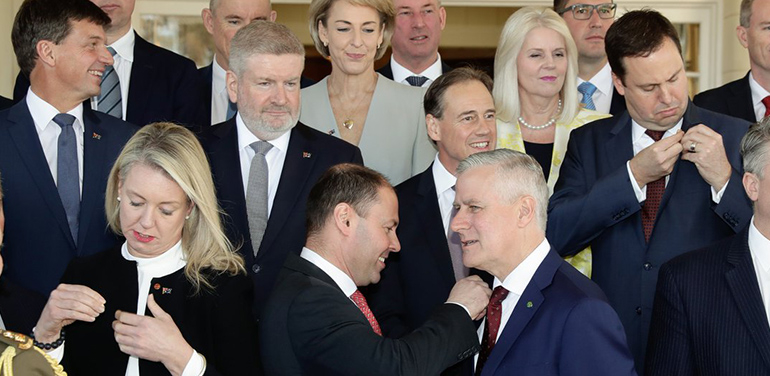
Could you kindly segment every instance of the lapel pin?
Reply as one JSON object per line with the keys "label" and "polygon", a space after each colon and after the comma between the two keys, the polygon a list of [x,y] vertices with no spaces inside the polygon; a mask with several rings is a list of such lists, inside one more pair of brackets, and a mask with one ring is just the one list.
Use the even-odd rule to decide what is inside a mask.
{"label": "lapel pin", "polygon": [[172,290],[172,288],[168,288],[164,287],[162,289],[162,295],[169,294],[171,294]]}
{"label": "lapel pin", "polygon": [[330,135],[334,135],[335,131],[333,128],[331,131],[330,129],[327,133]]}
{"label": "lapel pin", "polygon": [[153,287],[155,290],[159,290],[161,287],[162,286],[158,283],[155,283],[153,286]]}
{"label": "lapel pin", "polygon": [[532,308],[533,306],[533,305],[532,301],[528,301],[526,304],[527,309],[528,308]]}
{"label": "lapel pin", "polygon": [[99,134],[94,132],[92,135],[92,138],[95,139],[100,140],[102,136]]}
{"label": "lapel pin", "polygon": [[312,154],[313,153],[307,152],[303,152],[302,156],[307,159],[311,158]]}

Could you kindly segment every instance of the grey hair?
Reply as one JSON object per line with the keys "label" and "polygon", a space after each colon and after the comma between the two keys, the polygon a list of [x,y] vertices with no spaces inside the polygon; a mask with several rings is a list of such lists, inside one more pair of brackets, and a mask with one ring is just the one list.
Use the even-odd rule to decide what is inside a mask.
{"label": "grey hair", "polygon": [[741,153],[743,160],[744,172],[751,173],[757,175],[760,179],[764,179],[763,172],[764,168],[767,164],[767,156],[770,143],[770,117],[766,117],[757,123],[752,124],[743,138],[741,142]]}
{"label": "grey hair", "polygon": [[540,228],[545,232],[547,219],[547,209],[549,193],[543,171],[540,165],[532,156],[516,151],[508,149],[499,149],[474,154],[461,161],[457,169],[457,177],[474,168],[485,166],[496,166],[496,183],[494,188],[499,196],[511,203],[523,196],[528,195],[534,198],[536,202],[536,217]]}
{"label": "grey hair", "polygon": [[742,0],[740,6],[739,23],[741,27],[748,28],[750,25],[750,20],[752,13],[752,8],[754,0]]}
{"label": "grey hair", "polygon": [[246,63],[247,59],[253,56],[261,54],[270,55],[281,55],[290,54],[299,55],[305,58],[305,50],[298,38],[289,28],[281,24],[262,20],[256,20],[245,26],[236,33],[231,42],[229,61],[230,68],[236,75],[241,76],[247,68]]}

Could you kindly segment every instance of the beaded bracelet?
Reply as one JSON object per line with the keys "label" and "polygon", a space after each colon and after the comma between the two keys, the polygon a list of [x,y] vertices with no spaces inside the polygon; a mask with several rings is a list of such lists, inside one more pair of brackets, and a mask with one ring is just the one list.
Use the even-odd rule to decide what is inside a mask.
{"label": "beaded bracelet", "polygon": [[60,333],[60,337],[55,341],[50,343],[43,343],[39,342],[35,339],[34,328],[30,336],[33,340],[34,345],[39,348],[48,351],[53,350],[59,347],[64,343],[65,339],[65,332],[63,328]]}

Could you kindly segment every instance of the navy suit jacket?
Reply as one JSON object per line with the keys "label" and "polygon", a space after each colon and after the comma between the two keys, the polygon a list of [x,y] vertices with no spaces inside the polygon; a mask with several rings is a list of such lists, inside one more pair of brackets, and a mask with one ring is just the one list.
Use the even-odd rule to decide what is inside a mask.
{"label": "navy suit jacket", "polygon": [[3,254],[5,265],[3,277],[22,287],[36,291],[46,296],[56,287],[70,260],[76,257],[94,254],[114,246],[119,238],[108,229],[104,212],[104,197],[108,175],[115,160],[125,144],[137,128],[114,117],[83,108],[84,132],[82,192],[81,199],[78,239],[72,239],[63,206],[40,143],[26,100],[22,100],[11,108],[0,113],[0,171],[3,180],[4,206],[6,221]]}
{"label": "navy suit jacket", "polygon": [[661,267],[655,299],[646,364],[647,375],[712,375],[716,376],[741,375],[770,375],[770,328],[748,244],[748,229],[736,235],[702,250],[677,257]]}
{"label": "navy suit jacket", "polygon": [[613,85],[613,95],[611,101],[609,113],[614,116],[618,116],[625,112],[627,108],[624,96],[618,93],[617,88],[616,90]]}
{"label": "navy suit jacket", "polygon": [[555,250],[550,250],[519,299],[510,318],[499,337],[482,371],[481,376],[503,375],[536,376],[546,375],[577,376],[589,375],[596,376],[604,375],[611,376],[635,375],[633,360],[628,349],[622,325],[616,313],[608,303],[604,294],[599,287],[559,257]]}
{"label": "navy suit jacket", "polygon": [[641,206],[634,193],[625,164],[633,157],[631,117],[626,112],[620,116],[600,120],[577,129],[571,133],[560,176],[550,201],[547,228],[548,239],[562,255],[572,255],[590,245],[593,252],[593,279],[604,291],[623,322],[638,369],[642,368],[658,269],[665,262],[678,255],[732,235],[747,226],[752,214],[751,204],[745,194],[742,184],[742,165],[738,146],[749,125],[744,121],[699,108],[690,103],[685,113],[682,128],[685,132],[696,124],[702,123],[721,134],[728,159],[733,169],[728,185],[718,206],[712,200],[710,186],[702,178],[692,162],[680,160],[676,162],[667,184],[649,243],[645,241],[642,229]]}
{"label": "navy suit jacket", "polygon": [[4,97],[0,96],[0,110],[3,110],[12,106],[13,105],[13,101]]}
{"label": "navy suit jacket", "polygon": [[[388,60],[388,62],[382,67],[375,71],[379,73],[391,80],[393,80],[393,75],[390,60]],[[448,65],[442,60],[442,74],[445,73],[449,72],[452,68]]]}
{"label": "navy suit jacket", "polygon": [[299,123],[292,130],[286,157],[268,223],[256,259],[254,255],[249,232],[245,194],[243,188],[235,117],[229,121],[204,129],[201,135],[201,142],[209,158],[219,203],[226,214],[224,221],[228,238],[236,245],[240,244],[247,269],[254,283],[254,312],[258,318],[289,251],[299,253],[304,245],[306,232],[305,221],[305,207],[310,190],[319,178],[329,167],[341,163],[364,163],[358,148],[342,140],[319,132]]}
{"label": "navy suit jacket", "polygon": [[727,115],[743,119],[752,123],[757,122],[756,116],[752,102],[751,88],[749,82],[749,72],[742,78],[728,83],[720,87],[701,92],[694,97],[693,101],[696,105],[709,110]]}
{"label": "navy suit jacket", "polygon": [[[134,49],[134,60],[132,64],[125,118],[127,122],[141,126],[158,121],[169,121],[181,124],[189,128],[195,128],[202,125],[209,125],[209,120],[203,121],[198,76],[195,63],[187,58],[148,42],[136,34]],[[23,74],[18,74],[14,91],[14,100],[19,102],[26,94],[30,82]],[[83,104],[90,109],[90,99]]]}

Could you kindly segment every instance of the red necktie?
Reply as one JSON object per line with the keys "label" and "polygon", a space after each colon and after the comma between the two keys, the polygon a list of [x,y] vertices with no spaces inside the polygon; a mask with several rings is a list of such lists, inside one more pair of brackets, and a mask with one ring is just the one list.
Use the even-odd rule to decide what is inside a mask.
{"label": "red necktie", "polygon": [[499,286],[494,289],[488,305],[484,330],[479,357],[476,366],[475,375],[480,375],[485,364],[495,345],[501,321],[502,312],[501,305],[502,301],[507,297],[509,291],[502,286]]}
{"label": "red necktie", "polygon": [[[767,117],[769,114],[770,116],[770,96],[768,96],[762,99],[762,103],[765,105],[766,109],[764,116]],[[757,119],[760,120],[762,119]]]}
{"label": "red necktie", "polygon": [[[661,177],[661,178],[647,184],[646,193],[646,199],[642,207],[642,226],[646,241],[648,242],[652,233],[656,217],[665,188],[665,177]],[[646,130],[646,134],[656,142],[660,140],[665,132],[661,131]]]}
{"label": "red necktie", "polygon": [[358,289],[351,296],[351,298],[361,311],[369,322],[374,332],[382,337],[382,333],[379,325],[371,310],[370,309],[364,296]]}

